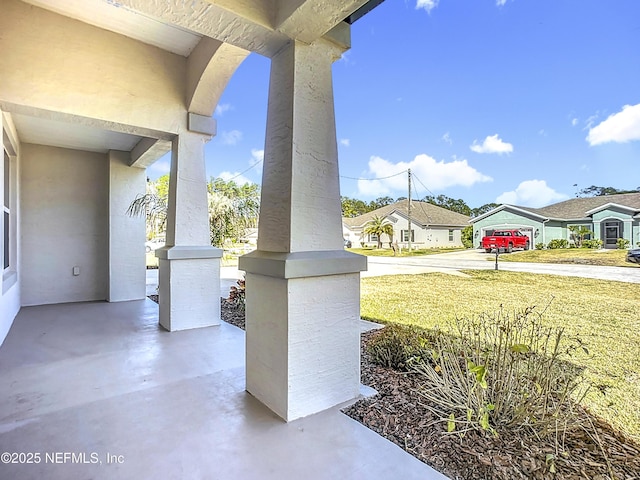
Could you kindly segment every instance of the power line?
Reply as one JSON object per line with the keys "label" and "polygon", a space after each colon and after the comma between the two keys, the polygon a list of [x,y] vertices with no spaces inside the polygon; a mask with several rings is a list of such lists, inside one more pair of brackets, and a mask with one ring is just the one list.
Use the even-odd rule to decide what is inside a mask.
{"label": "power line", "polygon": [[381,180],[386,179],[405,174],[409,170],[405,170],[398,173],[391,175],[383,177],[371,178],[361,178],[344,176],[340,175],[340,178],[348,179],[353,180],[357,180],[370,181]]}
{"label": "power line", "polygon": [[228,182],[233,180],[239,177],[250,170],[254,168],[258,165],[263,162],[264,159],[262,159],[258,161],[245,170],[237,174],[229,179]]}
{"label": "power line", "polygon": [[[424,183],[415,175],[415,172],[412,176],[414,180],[417,180],[425,189],[428,192],[433,196],[435,196],[433,192],[430,191],[428,187],[426,187]],[[417,189],[416,190],[417,192]]]}
{"label": "power line", "polygon": [[[425,216],[425,218],[430,222],[428,223],[432,223],[432,221],[431,216],[427,213],[425,209],[424,202],[419,200],[418,204],[422,212]],[[413,174],[412,176],[412,180],[414,181],[417,180],[433,197],[433,192],[430,191],[424,184],[420,179]],[[417,189],[414,182],[414,188],[417,194]]]}
{"label": "power line", "polygon": [[[395,177],[407,173],[407,169],[402,171],[388,176],[382,177],[369,178],[353,177],[346,176],[340,175],[339,177],[344,179],[368,181],[382,180]],[[258,165],[263,162],[263,158],[243,171],[230,178],[228,181],[231,181],[239,177],[250,170],[254,168]]]}

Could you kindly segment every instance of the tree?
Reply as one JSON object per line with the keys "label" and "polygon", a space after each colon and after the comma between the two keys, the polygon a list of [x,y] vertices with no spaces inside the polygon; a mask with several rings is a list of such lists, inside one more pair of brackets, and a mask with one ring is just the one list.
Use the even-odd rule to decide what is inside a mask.
{"label": "tree", "polygon": [[126,213],[130,216],[146,216],[147,220],[146,225],[146,234],[148,239],[163,235],[165,233],[168,202],[168,189],[169,175],[165,175],[154,181],[147,179],[146,190],[145,194],[137,197],[130,205]]}
{"label": "tree", "polygon": [[342,196],[341,199],[342,212],[342,216],[352,218],[361,215],[370,211],[368,205],[364,201],[347,197]]}
{"label": "tree", "polygon": [[375,216],[364,226],[363,233],[368,234],[372,234],[377,236],[377,248],[382,248],[381,234],[386,234],[390,237],[390,241],[393,242],[393,226],[388,220],[383,217],[379,216]]}
{"label": "tree", "polygon": [[379,197],[369,203],[369,210],[367,211],[372,211],[385,206],[393,204],[394,202],[393,198],[389,197],[390,196],[386,196],[382,197]]}
{"label": "tree", "polygon": [[571,232],[578,248],[582,247],[585,236],[593,234],[587,226],[583,225],[573,225],[568,227]]}
{"label": "tree", "polygon": [[604,196],[609,195],[631,193],[635,193],[640,192],[640,187],[634,190],[623,190],[612,187],[602,187],[593,185],[583,189],[578,192],[579,196],[589,197],[598,196]]}
{"label": "tree", "polygon": [[[225,181],[220,178],[211,178],[207,185],[210,235],[211,244],[220,247],[227,241],[239,241],[246,233],[247,229],[257,227],[258,221],[260,192],[258,184],[249,184],[239,185],[232,181]],[[147,216],[147,225],[161,226],[160,230],[164,233],[168,204],[168,174],[155,181],[149,181],[147,185],[147,192],[134,200],[127,211],[130,216],[143,215]],[[154,236],[159,233],[155,231]]]}
{"label": "tree", "polygon": [[480,207],[472,209],[471,214],[472,217],[476,217],[488,212],[500,206],[496,203],[489,203],[484,205]]}
{"label": "tree", "polygon": [[427,202],[440,207],[445,208],[451,211],[459,213],[467,216],[471,216],[471,208],[461,199],[454,199],[450,197],[443,195],[438,195],[437,197],[430,195],[425,197],[422,201]]}
{"label": "tree", "polygon": [[212,245],[220,247],[227,241],[231,240],[236,242],[246,235],[248,229],[257,227],[258,223],[260,191],[258,184],[248,184],[238,185],[232,180],[226,182],[220,178],[211,178],[208,184],[208,194],[210,235]]}

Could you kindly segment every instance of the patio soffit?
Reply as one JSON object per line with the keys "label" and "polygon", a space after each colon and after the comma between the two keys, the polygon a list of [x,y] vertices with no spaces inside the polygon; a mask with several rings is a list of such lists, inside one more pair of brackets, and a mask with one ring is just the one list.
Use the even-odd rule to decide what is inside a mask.
{"label": "patio soffit", "polygon": [[111,150],[128,152],[130,156],[129,165],[141,168],[146,168],[171,149],[171,138],[166,134],[154,131],[136,132],[130,131],[130,127],[118,125],[56,112],[51,112],[34,109],[14,108],[10,105],[1,104],[2,109],[10,114],[21,142],[25,143],[92,152],[106,154]]}
{"label": "patio soffit", "polygon": [[114,1],[96,0],[23,0],[24,2],[97,27],[114,32],[179,55],[187,57],[196,46],[201,39],[200,35],[125,8],[119,8],[119,3]]}
{"label": "patio soffit", "polygon": [[271,57],[292,39],[309,43],[325,35],[347,49],[350,42],[347,23],[355,13],[365,11],[369,3],[377,5],[381,0],[166,0],[161,2],[144,0],[23,0],[24,2],[94,26],[120,34],[188,58],[204,36],[250,51]]}
{"label": "patio soffit", "polygon": [[[292,39],[309,42],[324,36],[343,48],[349,48],[349,24],[380,3],[381,0],[167,0],[160,1],[134,0],[23,0],[23,2],[93,26],[119,34],[187,58],[206,49],[212,38],[231,47],[219,55],[224,62],[234,55],[238,57],[227,70],[229,77],[245,56],[238,54],[239,48],[271,57]],[[171,149],[170,140],[163,132],[135,131],[122,125],[114,125],[90,119],[70,118],[60,113],[22,111],[16,105],[2,105],[3,109],[11,114],[22,142],[105,153],[112,149],[130,152],[132,166],[147,167]],[[208,117],[217,100],[207,101],[204,109],[196,100],[203,101],[195,95],[187,109]],[[203,86],[213,96],[210,82]],[[219,73],[221,66],[215,63],[215,71]]]}

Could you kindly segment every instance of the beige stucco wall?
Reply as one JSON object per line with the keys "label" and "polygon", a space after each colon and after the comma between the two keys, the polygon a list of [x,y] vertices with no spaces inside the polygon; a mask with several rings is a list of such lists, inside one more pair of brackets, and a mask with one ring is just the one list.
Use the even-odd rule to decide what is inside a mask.
{"label": "beige stucco wall", "polygon": [[[109,167],[107,155],[66,149],[24,144],[21,151],[22,159],[20,200],[22,205],[21,228],[21,270],[22,306],[106,299],[108,286],[108,262],[109,210],[108,197]],[[73,266],[80,267],[80,275],[73,276]]]}
{"label": "beige stucco wall", "polygon": [[185,94],[186,58],[105,30],[100,29],[15,0],[2,0],[0,22],[0,101],[17,105],[67,113],[101,120],[173,133],[186,125]]}
{"label": "beige stucco wall", "polygon": [[111,302],[143,299],[146,295],[146,266],[144,248],[146,220],[144,216],[131,216],[126,213],[132,202],[140,195],[145,192],[146,184],[146,170],[138,168],[132,168],[127,165],[128,153],[119,151],[109,151],[108,158],[110,175],[109,181],[109,283],[107,299]]}

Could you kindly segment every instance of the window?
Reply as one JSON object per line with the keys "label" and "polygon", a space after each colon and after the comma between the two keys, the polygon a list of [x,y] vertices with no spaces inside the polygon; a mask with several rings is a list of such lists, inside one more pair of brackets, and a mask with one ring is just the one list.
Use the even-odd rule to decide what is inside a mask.
{"label": "window", "polygon": [[379,235],[371,233],[373,234],[369,234],[369,242],[378,242],[378,236]]}
{"label": "window", "polygon": [[10,267],[10,189],[10,159],[5,149],[4,154],[4,196],[3,211],[4,223],[3,254],[3,265],[4,271]]}
{"label": "window", "polygon": [[[409,237],[408,230],[401,230],[401,237],[403,242],[407,242],[409,241]],[[414,242],[415,240],[415,232],[412,228],[411,230],[411,242]]]}
{"label": "window", "polygon": [[454,241],[454,231],[453,229],[449,229],[448,234],[449,232],[449,241],[452,242]]}

